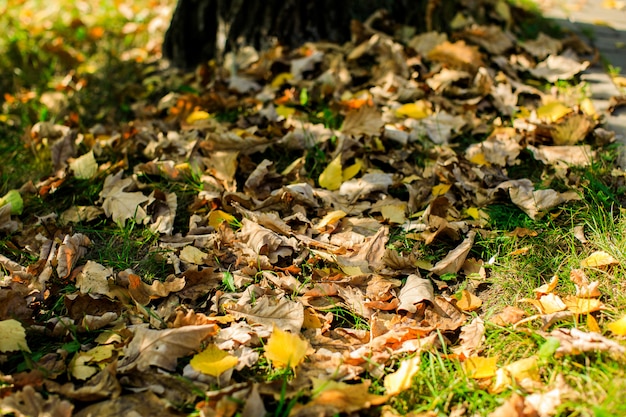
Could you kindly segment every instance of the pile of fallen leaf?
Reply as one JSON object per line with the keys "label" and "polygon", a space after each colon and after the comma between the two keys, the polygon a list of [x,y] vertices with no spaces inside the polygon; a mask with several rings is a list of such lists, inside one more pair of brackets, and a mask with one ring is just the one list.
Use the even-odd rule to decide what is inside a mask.
{"label": "pile of fallen leaf", "polygon": [[[307,44],[292,52],[278,48],[260,53],[248,47],[226,57],[223,66],[202,67],[195,74],[161,73],[161,88],[179,91],[134,103],[136,119],[124,125],[95,125],[88,130],[40,121],[28,133],[31,142],[49,146],[54,173],[19,190],[23,197],[34,193],[52,205],[48,215],[24,224],[17,201],[0,206],[0,231],[14,235],[21,248],[38,260],[26,266],[2,255],[0,263],[6,272],[0,283],[0,361],[6,362],[10,352],[29,352],[44,340],[68,341],[76,334],[95,335],[71,353],[63,348],[29,360],[28,369],[0,375],[0,410],[18,415],[119,415],[130,409],[140,415],[182,415],[182,405],[192,405],[203,416],[256,416],[290,404],[292,415],[332,415],[355,412],[385,403],[393,396],[409,388],[419,368],[420,352],[448,343],[468,374],[493,393],[521,384],[530,396],[514,396],[493,416],[551,415],[542,404],[568,391],[561,380],[547,388],[539,382],[539,355],[498,368],[497,358],[481,357],[485,330],[481,294],[488,272],[483,261],[470,256],[476,236],[488,233],[487,207],[494,202],[511,202],[536,220],[563,203],[580,198],[583,183],[570,167],[590,165],[597,147],[612,141],[589,99],[538,86],[574,79],[590,64],[579,57],[592,53],[575,35],[558,40],[542,33],[533,41],[514,37],[509,7],[502,1],[491,22],[479,25],[466,15],[454,21],[454,33],[415,33],[415,28],[402,28],[394,34],[379,32],[370,23],[355,27],[354,42],[347,44]],[[552,326],[564,318],[582,314],[599,329],[593,315],[603,308],[596,285],[579,269],[571,272],[579,293],[562,299],[554,293],[556,280],[537,290],[537,298],[521,300],[539,311],[529,318],[514,306],[489,319],[504,326],[542,319],[545,338],[558,340],[563,354],[603,349],[624,358],[624,347],[597,334]],[[93,224],[104,219],[120,226],[146,227],[160,237],[152,250],[168,263],[170,273],[150,282],[132,270],[114,270],[88,258],[93,243],[88,234],[75,232],[76,224]],[[54,212],[55,193],[66,192],[72,179],[103,184],[96,203]],[[507,173],[523,159],[533,157],[561,186],[560,191]],[[200,185],[191,205],[179,208],[180,196],[158,184],[192,181]],[[420,246],[447,243],[450,251],[435,262],[424,259]],[[400,250],[389,238],[393,232],[415,243],[412,250]],[[613,261],[598,253],[591,266],[609,267]],[[342,122],[339,128],[323,122],[326,112]],[[385,392],[371,393],[371,380],[381,380]],[[62,316],[46,314],[60,302],[64,307]],[[457,293],[449,284],[451,278],[466,285]],[[215,116],[227,112],[237,112],[234,122]],[[76,290],[59,294],[59,286],[72,284]],[[283,375],[269,383],[262,373]],[[614,333],[624,334],[624,323],[616,323]],[[387,368],[400,362],[395,373]]]}

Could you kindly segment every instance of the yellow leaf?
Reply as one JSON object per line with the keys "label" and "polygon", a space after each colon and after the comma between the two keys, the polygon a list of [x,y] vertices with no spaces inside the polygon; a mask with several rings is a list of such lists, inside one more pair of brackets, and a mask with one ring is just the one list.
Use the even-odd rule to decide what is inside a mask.
{"label": "yellow leaf", "polygon": [[607,326],[610,331],[616,335],[625,336],[626,336],[626,315],[623,316],[623,317],[618,320],[608,324]]}
{"label": "yellow leaf", "polygon": [[349,265],[343,265],[341,266],[340,267],[342,272],[347,275],[350,276],[357,276],[366,274],[370,272],[369,270],[366,270],[357,265],[353,266]]}
{"label": "yellow leaf", "polygon": [[572,311],[575,314],[587,314],[593,312],[598,311],[604,308],[603,304],[600,300],[593,298],[582,298],[574,296],[569,296],[564,299],[565,306],[566,305],[568,310]]}
{"label": "yellow leaf", "polygon": [[402,224],[406,221],[405,210],[406,212],[406,206],[405,202],[400,204],[394,204],[386,205],[381,207],[381,213],[384,219],[388,221],[389,223]]}
{"label": "yellow leaf", "polygon": [[598,333],[601,333],[601,330],[596,319],[590,314],[587,314],[587,327],[590,331]]}
{"label": "yellow leaf", "polygon": [[477,165],[488,166],[490,165],[486,158],[484,153],[480,152],[478,152],[470,157],[469,160],[472,164],[473,163]]}
{"label": "yellow leaf", "polygon": [[473,356],[466,359],[463,363],[463,368],[466,374],[470,377],[476,379],[488,378],[492,377],[496,374],[498,357],[486,357]]}
{"label": "yellow leaf", "polygon": [[230,214],[225,212],[221,210],[214,210],[209,213],[208,220],[209,225],[216,229],[220,226],[220,224],[224,222],[231,223],[237,220],[236,218]]}
{"label": "yellow leaf", "polygon": [[431,114],[429,103],[425,100],[420,100],[413,103],[404,104],[395,110],[396,116],[400,117],[403,116],[410,117],[414,119],[421,119],[426,117]]}
{"label": "yellow leaf", "polygon": [[467,290],[462,291],[461,299],[457,301],[456,306],[460,309],[464,311],[473,311],[479,308],[482,304],[482,300],[478,297]]}
{"label": "yellow leaf", "polygon": [[346,168],[342,171],[342,181],[347,181],[351,179],[357,175],[361,169],[362,167],[362,160],[358,159],[357,159],[355,163],[352,165]]}
{"label": "yellow leaf", "polygon": [[541,119],[545,119],[551,122],[555,122],[573,111],[573,109],[557,101],[555,101],[544,105],[540,107],[536,110],[537,116]]}
{"label": "yellow leaf", "polygon": [[346,216],[345,212],[341,210],[336,210],[326,214],[314,228],[321,233],[330,229],[335,229],[337,224],[342,218]]}
{"label": "yellow leaf", "polygon": [[91,151],[73,160],[69,164],[70,168],[73,172],[76,178],[81,179],[89,179],[96,175],[98,170],[98,165],[95,159],[93,151]]}
{"label": "yellow leaf", "polygon": [[593,103],[591,99],[589,98],[584,98],[580,104],[580,108],[584,114],[593,118],[597,118],[598,116],[597,112]]}
{"label": "yellow leaf", "polygon": [[275,368],[281,368],[290,367],[295,370],[296,366],[303,361],[309,346],[308,342],[297,335],[287,332],[275,327],[265,347],[265,356],[272,364]]}
{"label": "yellow leaf", "polygon": [[200,121],[205,120],[211,117],[211,116],[208,112],[204,111],[194,111],[187,117],[186,121],[188,124],[192,124],[197,121]]}
{"label": "yellow leaf", "polygon": [[546,294],[552,293],[557,286],[558,284],[558,276],[554,275],[549,283],[543,285],[535,289],[534,291],[537,295],[539,297]]}
{"label": "yellow leaf", "polygon": [[336,190],[340,188],[342,181],[342,174],[341,153],[334,159],[333,159],[320,175],[318,179],[319,185],[324,188],[330,190]]}
{"label": "yellow leaf", "polygon": [[204,350],[193,357],[190,362],[191,367],[195,370],[211,376],[218,377],[224,372],[236,366],[238,362],[238,358],[218,348],[216,344],[211,344]]}
{"label": "yellow leaf", "polygon": [[511,385],[515,381],[521,381],[525,379],[529,379],[535,381],[539,381],[539,370],[537,356],[531,356],[531,357],[519,360],[509,364],[501,368],[496,371],[496,379],[493,386],[490,391],[493,393],[497,393],[502,391]]}
{"label": "yellow leaf", "polygon": [[410,359],[402,361],[397,371],[385,376],[384,381],[384,386],[388,395],[395,395],[410,388],[412,385],[412,380],[419,370],[419,366],[421,357],[418,355]]}
{"label": "yellow leaf", "polygon": [[465,214],[466,214],[472,218],[472,219],[476,220],[480,219],[480,213],[478,208],[474,207],[470,207],[465,210]]}
{"label": "yellow leaf", "polygon": [[69,370],[72,376],[77,379],[82,380],[86,380],[98,372],[98,368],[94,366],[87,365],[87,363],[92,361],[93,359],[92,355],[87,352],[78,352],[72,359],[69,365]]}
{"label": "yellow leaf", "polygon": [[606,252],[602,251],[596,251],[588,257],[584,259],[580,262],[581,267],[585,267],[594,268],[592,267],[601,268],[606,267],[611,265],[615,265],[619,263],[616,259]]}
{"label": "yellow leaf", "polygon": [[20,322],[13,319],[0,321],[0,339],[0,352],[8,352],[20,350],[30,352],[30,350],[27,345],[25,330]]}
{"label": "yellow leaf", "polygon": [[189,245],[183,248],[180,253],[179,258],[185,262],[200,265],[204,264],[204,260],[208,257],[208,254],[193,246]]}
{"label": "yellow leaf", "polygon": [[276,107],[276,114],[278,115],[286,118],[292,115],[296,112],[295,108],[289,107],[282,105],[280,105]]}
{"label": "yellow leaf", "polygon": [[272,80],[271,85],[273,87],[279,87],[294,77],[292,73],[286,72],[282,72],[284,73],[280,73]]}
{"label": "yellow leaf", "polygon": [[433,187],[431,192],[433,196],[440,196],[444,195],[448,192],[452,185],[448,184],[443,184],[443,183],[437,185]]}

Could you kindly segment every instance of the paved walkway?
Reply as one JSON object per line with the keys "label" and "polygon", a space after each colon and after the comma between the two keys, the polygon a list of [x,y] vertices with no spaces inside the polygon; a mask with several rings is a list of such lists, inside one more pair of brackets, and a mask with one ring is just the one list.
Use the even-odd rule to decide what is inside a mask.
{"label": "paved walkway", "polygon": [[622,76],[626,75],[626,1],[608,0],[539,0],[537,1],[546,17],[553,19],[562,27],[575,32],[600,51],[601,61],[596,63],[585,72],[582,78],[589,83],[593,99],[597,110],[606,114],[605,128],[615,131],[617,141],[623,144],[623,149],[618,163],[622,169],[626,169],[626,111],[619,109],[609,116],[606,112],[611,97],[626,94],[626,88],[616,86],[607,72],[608,65],[612,66]]}

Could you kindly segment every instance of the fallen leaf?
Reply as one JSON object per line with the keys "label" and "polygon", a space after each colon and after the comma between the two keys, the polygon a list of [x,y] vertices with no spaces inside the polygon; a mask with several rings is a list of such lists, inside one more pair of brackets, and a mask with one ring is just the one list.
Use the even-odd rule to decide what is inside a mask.
{"label": "fallen leaf", "polygon": [[339,189],[342,183],[342,168],[341,159],[342,157],[340,153],[338,156],[333,159],[320,175],[318,179],[318,182],[320,186],[331,191]]}
{"label": "fallen leaf", "polygon": [[456,303],[457,307],[464,311],[474,311],[478,309],[482,304],[482,300],[478,297],[467,290],[463,290],[461,293],[461,297]]}
{"label": "fallen leaf", "polygon": [[476,317],[468,324],[464,325],[461,329],[461,333],[459,337],[460,341],[459,345],[453,348],[453,352],[458,355],[462,355],[467,358],[477,355],[482,350],[481,347],[485,339],[485,327],[483,319]]}
{"label": "fallen leaf", "polygon": [[471,378],[477,379],[490,378],[496,375],[498,356],[491,357],[487,357],[473,356],[467,358],[463,363],[463,368],[465,373]]}
{"label": "fallen leaf", "polygon": [[217,333],[218,327],[213,324],[203,325],[187,326],[175,329],[155,330],[142,327],[138,327],[133,330],[133,337],[131,341],[124,349],[124,356],[120,362],[118,368],[119,373],[125,373],[136,369],[141,372],[147,371],[152,365],[171,371],[175,370],[178,358],[188,355],[198,350],[202,341]]}
{"label": "fallen leaf", "polygon": [[405,283],[398,294],[398,299],[400,300],[400,304],[397,309],[399,311],[406,311],[412,313],[416,312],[417,310],[416,304],[426,301],[430,302],[434,302],[434,289],[430,280],[422,278],[417,274],[410,274],[407,278]]}
{"label": "fallen leaf", "polygon": [[408,117],[415,119],[422,119],[430,115],[432,112],[430,108],[430,104],[424,100],[419,100],[419,101],[412,103],[405,104],[395,109],[396,116],[401,117],[401,116]]}
{"label": "fallen leaf", "polygon": [[369,393],[370,382],[367,380],[357,384],[349,384],[342,382],[326,381],[314,380],[314,392],[318,392],[314,399],[304,407],[304,409],[316,405],[322,405],[331,413],[326,415],[333,415],[343,413],[353,413],[373,406],[382,404],[387,401],[388,396],[382,396]]}
{"label": "fallen leaf", "polygon": [[447,254],[444,258],[435,264],[435,265],[430,271],[440,276],[449,273],[457,273],[461,268],[473,245],[476,232],[472,230],[467,235],[464,241],[454,249]]}
{"label": "fallen leaf", "polygon": [[604,251],[596,251],[580,262],[581,267],[586,268],[598,268],[602,269],[612,265],[616,265],[620,263],[611,255]]}
{"label": "fallen leaf", "polygon": [[224,372],[232,368],[237,365],[238,361],[237,357],[231,355],[220,349],[214,344],[210,344],[202,351],[193,356],[190,362],[191,367],[197,371],[213,376],[217,378]]}
{"label": "fallen leaf", "polygon": [[304,359],[310,344],[298,335],[284,331],[275,326],[272,333],[265,346],[265,357],[271,362],[274,367],[279,368],[291,367],[294,370]]}
{"label": "fallen leaf", "polygon": [[89,179],[93,177],[97,174],[98,170],[98,165],[95,159],[93,151],[87,153],[69,162],[69,167],[73,172],[75,177],[79,179]]}
{"label": "fallen leaf", "polygon": [[617,320],[613,322],[607,324],[607,328],[613,333],[620,336],[626,336],[626,315],[624,315],[624,316]]}
{"label": "fallen leaf", "polygon": [[266,296],[257,299],[254,305],[247,304],[234,306],[227,311],[237,318],[244,318],[249,322],[262,325],[269,329],[276,327],[280,329],[288,330],[294,333],[299,333],[302,327],[304,320],[304,308],[302,304],[298,302],[291,301],[285,298],[277,298]]}
{"label": "fallen leaf", "polygon": [[30,352],[27,343],[25,330],[21,323],[13,319],[0,321],[0,334],[2,334],[2,338],[0,338],[0,352],[8,352],[20,350],[26,352]]}
{"label": "fallen leaf", "polygon": [[397,371],[386,375],[384,379],[384,386],[388,395],[395,395],[412,387],[414,377],[419,371],[420,367],[421,357],[418,355],[402,361]]}
{"label": "fallen leaf", "polygon": [[518,360],[507,365],[501,368],[496,371],[496,379],[489,392],[496,393],[501,392],[513,384],[514,381],[519,383],[526,379],[533,381],[539,381],[539,370],[538,359],[535,355],[530,357]]}

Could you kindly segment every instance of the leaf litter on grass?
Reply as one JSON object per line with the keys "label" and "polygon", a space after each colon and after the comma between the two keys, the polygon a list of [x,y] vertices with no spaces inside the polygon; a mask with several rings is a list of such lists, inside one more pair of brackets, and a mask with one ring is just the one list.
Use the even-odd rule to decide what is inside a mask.
{"label": "leaf litter on grass", "polygon": [[[509,363],[485,352],[485,260],[476,259],[475,242],[490,235],[488,208],[495,203],[511,203],[535,221],[553,215],[555,208],[584,196],[584,184],[571,166],[589,166],[608,136],[588,100],[555,88],[537,88],[543,83],[567,82],[574,87],[576,76],[590,64],[582,58],[591,52],[576,36],[557,40],[541,32],[536,41],[517,42],[509,5],[499,1],[499,12],[482,23],[466,21],[452,34],[432,32],[408,36],[375,30],[370,24],[355,25],[354,42],[341,45],[310,43],[290,52],[279,47],[261,53],[246,47],[227,57],[228,67],[202,66],[192,75],[164,69],[151,76],[137,74],[131,121],[96,118],[103,123],[88,125],[88,105],[65,110],[64,100],[39,97],[52,117],[21,128],[32,148],[47,155],[54,170],[22,187],[23,214],[11,202],[0,209],[2,231],[13,249],[30,254],[32,262],[0,257],[3,268],[1,322],[12,336],[4,342],[1,410],[23,415],[50,408],[60,415],[98,413],[130,406],[143,416],[166,408],[172,415],[194,409],[202,415],[253,415],[249,403],[298,415],[379,412],[378,406],[411,389],[422,364],[421,353],[442,348],[481,389],[494,394],[522,387],[491,415],[553,415],[569,393],[561,379],[546,381],[538,369],[542,359],[532,353]],[[607,308],[597,283],[586,278],[585,268],[608,269],[620,261],[598,250],[570,272],[576,295],[558,295],[557,280],[536,290],[536,298],[519,299],[537,311],[532,317],[513,305],[491,317],[490,322],[557,342],[554,356],[603,351],[622,361],[625,348],[602,333],[596,318]],[[91,258],[94,244],[84,227],[146,228],[159,237],[148,249],[166,265],[166,274],[148,278],[137,267],[118,271]],[[116,9],[126,20],[125,35],[160,26],[164,12],[142,29],[134,20],[146,20],[138,5],[119,2]],[[38,94],[18,90],[5,96],[1,123],[17,123],[16,114]],[[101,184],[94,198],[78,204],[56,197],[73,193],[73,180]],[[56,88],[72,100],[89,87],[77,67]],[[159,53],[153,43],[121,52],[119,58],[137,63]],[[512,175],[529,155],[544,166],[544,175]],[[82,52],[62,41],[57,48],[78,63]],[[94,39],[104,36],[96,23],[76,21]],[[584,320],[589,331],[557,326],[573,317]],[[624,335],[623,319],[616,317],[607,327],[615,336]],[[128,392],[147,389],[155,394],[142,403]],[[27,8],[20,24],[40,29]],[[408,250],[401,251],[391,236],[406,236]],[[49,396],[33,395],[31,386],[47,389]],[[568,186],[551,189],[551,175]],[[28,206],[43,201],[37,212]]]}

